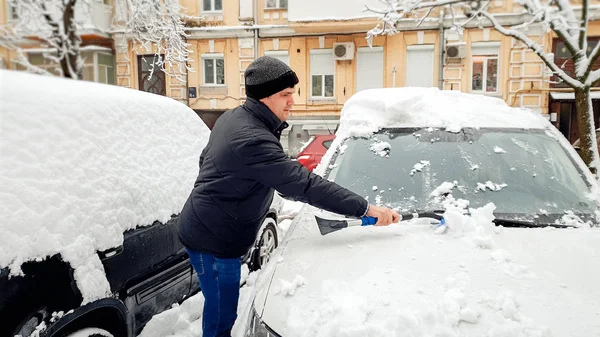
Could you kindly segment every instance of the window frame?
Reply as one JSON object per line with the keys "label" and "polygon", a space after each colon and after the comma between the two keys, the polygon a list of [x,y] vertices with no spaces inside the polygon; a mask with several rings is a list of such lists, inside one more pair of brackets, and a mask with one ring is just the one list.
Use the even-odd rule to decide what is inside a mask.
{"label": "window frame", "polygon": [[[335,90],[336,86],[336,80],[335,76],[336,68],[336,62],[333,56],[333,49],[312,49],[309,53],[309,73],[310,79],[309,83],[310,87],[310,99],[318,101],[319,100],[336,100],[336,94]],[[310,62],[310,59],[313,54],[316,55],[320,55],[327,54],[331,56],[331,61],[333,65],[332,74],[313,74],[312,67],[312,62]],[[313,92],[313,76],[321,76],[322,85],[321,96],[315,96]],[[325,96],[325,76],[329,76],[327,75],[333,76],[333,81],[332,96]]]}
{"label": "window frame", "polygon": [[268,6],[269,2],[269,0],[265,0],[265,6],[264,8],[268,10],[287,10],[289,7],[289,0],[286,7],[281,7],[281,0],[273,0],[276,1],[276,6],[274,7],[270,7]]}
{"label": "window frame", "polygon": [[290,65],[290,54],[288,50],[268,50],[270,51],[265,51],[264,54],[265,56],[269,56],[274,57],[280,60],[279,57],[283,56],[286,57],[288,62],[286,63],[289,67]]}
{"label": "window frame", "polygon": [[222,13],[223,11],[223,0],[221,0],[221,9],[217,10],[215,8],[215,1],[217,0],[208,0],[211,4],[211,9],[209,10],[205,10],[204,7],[204,2],[207,0],[200,0],[200,12],[203,13]]}
{"label": "window frame", "polygon": [[[209,54],[205,54],[201,55],[202,65],[202,80],[203,86],[208,87],[226,87],[226,70],[224,54],[222,53],[211,53]],[[212,60],[213,62],[214,70],[213,68],[214,83],[206,83],[206,69],[205,60]],[[223,60],[223,84],[217,84],[217,65],[216,60]]]}
{"label": "window frame", "polygon": [[[471,44],[471,49],[472,53],[470,63],[470,75],[469,80],[470,84],[469,88],[471,93],[490,95],[496,95],[501,94],[500,89],[500,42],[488,42],[486,43],[475,43]],[[488,60],[496,59],[496,91],[487,91],[487,74]],[[483,58],[482,81],[482,90],[474,90],[473,88],[474,62],[476,58],[479,59]],[[477,52],[478,49],[491,48],[497,49],[496,53],[484,52]]]}
{"label": "window frame", "polygon": [[[14,22],[18,20],[19,20],[20,15],[19,11],[18,6],[17,6],[10,2],[10,0],[6,0],[6,21],[9,22]],[[15,15],[17,16],[15,18],[14,14]]]}

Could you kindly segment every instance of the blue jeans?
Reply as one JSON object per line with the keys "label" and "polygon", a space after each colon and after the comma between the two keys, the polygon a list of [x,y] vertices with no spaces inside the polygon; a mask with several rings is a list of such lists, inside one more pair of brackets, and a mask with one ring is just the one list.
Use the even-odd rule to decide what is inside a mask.
{"label": "blue jeans", "polygon": [[198,252],[186,249],[190,258],[190,261],[198,276],[200,284],[200,288],[205,298],[202,321],[203,337],[230,337],[233,326],[237,317],[241,271],[241,258],[218,258],[211,254]]}

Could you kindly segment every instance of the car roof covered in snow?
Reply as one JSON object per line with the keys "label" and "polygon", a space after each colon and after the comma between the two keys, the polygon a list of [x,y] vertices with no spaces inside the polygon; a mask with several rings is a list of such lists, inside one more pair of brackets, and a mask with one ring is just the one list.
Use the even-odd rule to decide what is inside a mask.
{"label": "car roof covered in snow", "polygon": [[382,128],[405,127],[437,127],[457,131],[464,127],[496,127],[519,128],[545,128],[551,125],[541,114],[525,109],[509,107],[502,99],[476,94],[469,94],[456,91],[443,91],[436,88],[428,88],[408,87],[406,88],[392,88],[372,89],[361,91],[352,96],[345,104],[342,110],[339,131],[344,132],[349,132],[353,135],[368,135]]}
{"label": "car roof covered in snow", "polygon": [[76,269],[81,268],[78,284],[84,295],[93,296],[107,289],[90,280],[87,290],[84,274],[94,275],[92,266],[102,268],[94,252],[118,246],[123,243],[123,232],[137,226],[149,225],[156,221],[167,222],[172,215],[180,212],[197,176],[199,154],[207,142],[210,131],[193,110],[174,99],[122,87],[12,71],[0,70],[0,125],[2,137],[0,144],[0,212],[3,217],[0,226],[0,266],[10,267],[12,273],[19,273],[21,263],[59,253]]}

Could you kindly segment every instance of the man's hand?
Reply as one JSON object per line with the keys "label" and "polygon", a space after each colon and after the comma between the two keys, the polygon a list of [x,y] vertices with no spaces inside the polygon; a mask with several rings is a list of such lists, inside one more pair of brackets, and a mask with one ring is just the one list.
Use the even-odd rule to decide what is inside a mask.
{"label": "man's hand", "polygon": [[386,207],[382,207],[378,206],[370,205],[368,211],[366,215],[377,218],[378,220],[375,226],[386,226],[392,223],[397,223],[401,220],[401,216],[393,210]]}

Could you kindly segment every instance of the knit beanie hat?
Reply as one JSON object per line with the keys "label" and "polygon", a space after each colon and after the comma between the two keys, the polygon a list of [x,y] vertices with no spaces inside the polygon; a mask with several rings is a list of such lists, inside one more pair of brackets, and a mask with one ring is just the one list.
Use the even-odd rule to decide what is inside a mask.
{"label": "knit beanie hat", "polygon": [[267,56],[263,56],[258,58],[249,65],[244,74],[245,80],[246,96],[259,100],[269,96],[287,88],[293,88],[299,81],[294,71],[285,63],[275,58]]}

